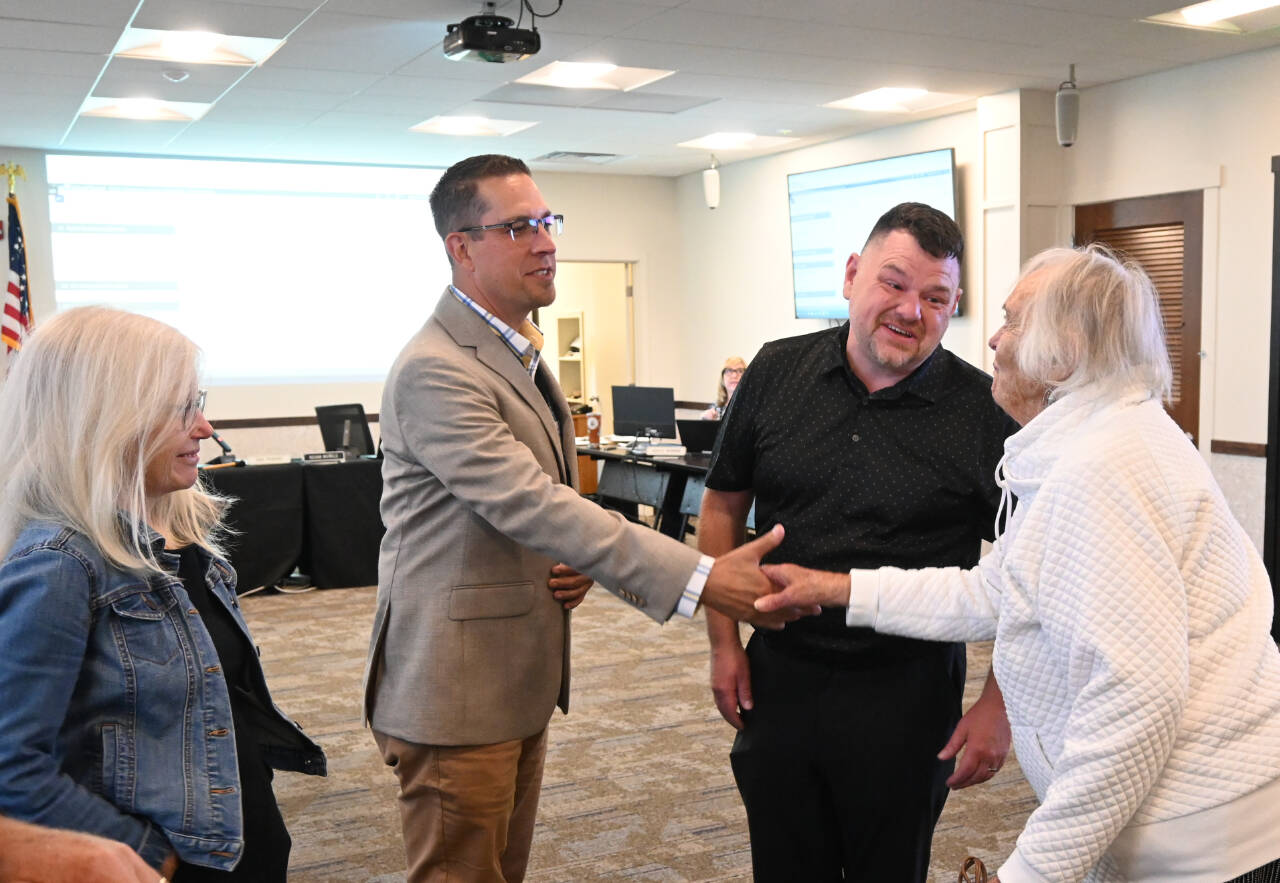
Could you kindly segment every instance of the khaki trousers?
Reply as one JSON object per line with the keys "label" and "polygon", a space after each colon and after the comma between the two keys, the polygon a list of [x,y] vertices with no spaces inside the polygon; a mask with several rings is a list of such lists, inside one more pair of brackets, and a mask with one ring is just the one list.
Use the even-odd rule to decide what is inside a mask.
{"label": "khaki trousers", "polygon": [[528,862],[547,745],[547,728],[525,739],[480,746],[431,746],[404,741],[374,730],[374,737],[385,763],[393,768],[399,781],[399,804],[408,868],[407,883],[443,883],[450,880],[471,883],[518,883],[524,879]]}

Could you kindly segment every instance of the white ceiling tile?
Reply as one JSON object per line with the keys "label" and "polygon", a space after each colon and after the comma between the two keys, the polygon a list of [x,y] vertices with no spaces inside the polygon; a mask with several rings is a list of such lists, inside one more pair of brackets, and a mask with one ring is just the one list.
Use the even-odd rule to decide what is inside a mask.
{"label": "white ceiling tile", "polygon": [[[93,91],[94,95],[110,97],[149,97],[178,101],[210,102],[216,99],[246,73],[246,68],[226,65],[180,65],[152,60],[113,57]],[[161,74],[164,70],[185,69],[190,76],[181,83],[170,82]]]}
{"label": "white ceiling tile", "polygon": [[286,120],[260,120],[249,123],[240,123],[223,120],[214,120],[207,116],[176,135],[173,142],[175,146],[188,146],[197,141],[211,144],[235,142],[261,144],[282,136],[299,132],[303,123],[292,123]]}
{"label": "white ceiling tile", "polygon": [[283,38],[303,20],[307,13],[306,9],[272,6],[253,6],[216,0],[146,0],[133,23],[133,27],[166,30],[204,30],[232,35],[262,37],[277,39]]}
{"label": "white ceiling tile", "polygon": [[[1082,16],[1103,16],[1139,19],[1152,15],[1178,8],[1182,5],[1190,5],[1185,2],[1180,3],[1176,0],[1016,0],[1013,5],[1019,5],[1057,9],[1078,14]],[[988,0],[999,6],[1010,5],[1010,0]]]}
{"label": "white ceiling tile", "polygon": [[193,128],[204,129],[206,125],[212,126],[233,125],[244,127],[259,125],[281,125],[302,126],[310,123],[327,111],[296,106],[279,105],[267,108],[229,105],[218,101]]}
{"label": "white ceiling tile", "polygon": [[0,18],[0,47],[23,49],[91,53],[108,53],[113,49],[120,35],[120,30],[114,27],[25,20],[10,18]]}
{"label": "white ceiling tile", "polygon": [[314,70],[278,66],[274,57],[264,65],[250,72],[240,85],[256,87],[297,91],[306,91],[348,95],[356,93],[381,79],[379,74],[341,71]]}
{"label": "white ceiling tile", "polygon": [[23,127],[45,125],[57,130],[59,136],[73,120],[83,102],[83,96],[65,94],[55,95],[30,92],[0,92],[0,120],[3,124],[5,144],[11,144],[10,133]]}
{"label": "white ceiling tile", "polygon": [[[479,4],[473,0],[331,0],[323,7],[327,13],[348,13],[372,16],[379,16],[409,20],[425,20],[449,22],[456,22],[478,13]],[[519,15],[516,6],[517,0],[503,0],[498,5],[498,13],[514,19]]]}
{"label": "white ceiling tile", "polygon": [[417,116],[415,122],[420,122],[428,117],[450,112],[453,108],[465,102],[465,99],[434,98],[430,99],[402,96],[363,93],[345,100],[333,110],[345,112]]}
{"label": "white ceiling tile", "polygon": [[1,94],[8,95],[51,96],[73,96],[80,100],[86,96],[86,83],[84,77],[68,77],[20,71],[7,73],[3,77],[4,88]]}
{"label": "white ceiling tile", "polygon": [[[632,2],[628,0],[571,0],[572,5],[566,4],[559,13],[548,19],[538,19],[538,29],[546,35],[559,33],[608,36],[637,25],[667,11],[667,7],[647,2]],[[524,27],[529,25],[527,16]]]}
{"label": "white ceiling tile", "polygon": [[188,124],[181,122],[144,121],[99,117],[79,117],[61,146],[66,149],[75,150],[112,151],[127,152],[132,151],[157,152],[162,151],[167,143]]}
{"label": "white ceiling tile", "polygon": [[122,29],[137,6],[138,0],[96,0],[89,2],[82,0],[39,0],[38,4],[30,0],[0,0],[0,18],[7,17],[56,22],[63,22],[89,25],[112,26]]}
{"label": "white ceiling tile", "polygon": [[358,51],[390,43],[400,51],[415,50],[415,54],[430,46],[437,45],[444,39],[446,22],[431,20],[412,21],[374,16],[341,14],[325,11],[312,16],[296,31],[291,41],[339,43]]}
{"label": "white ceiling tile", "polygon": [[325,6],[326,0],[235,0],[242,5],[299,9],[310,12],[318,8]]}
{"label": "white ceiling tile", "polygon": [[349,129],[363,133],[407,131],[410,127],[422,121],[423,117],[418,114],[410,113],[392,114],[352,112],[340,110],[334,110],[319,115],[309,124],[312,129],[320,128],[327,129]]}
{"label": "white ceiling tile", "polygon": [[367,31],[354,36],[351,43],[335,41],[311,41],[291,37],[268,61],[274,66],[348,72],[385,74],[393,72],[422,53],[425,49],[415,41],[393,40],[380,41],[374,40]]}
{"label": "white ceiling tile", "polygon": [[79,76],[87,78],[84,90],[86,95],[93,81],[105,65],[108,57],[104,54],[41,51],[28,49],[12,49],[0,48],[0,71],[36,74],[49,74],[57,76]]}
{"label": "white ceiling tile", "polygon": [[382,78],[365,89],[361,94],[370,95],[402,96],[431,101],[448,101],[461,102],[470,100],[488,92],[494,87],[491,83],[464,79],[450,79],[439,77],[424,77],[393,75]]}
{"label": "white ceiling tile", "polygon": [[[615,165],[572,167],[574,171],[671,174],[694,170],[705,158],[673,144],[718,129],[747,128],[767,135],[790,129],[798,145],[898,124],[904,118],[833,110],[820,104],[873,88],[902,84],[974,97],[1023,87],[1053,90],[1072,61],[1085,88],[1245,51],[1280,46],[1280,30],[1240,38],[1140,24],[1138,18],[1170,7],[1159,0],[580,0],[539,24],[544,49],[536,56],[518,64],[452,63],[439,50],[446,25],[478,12],[477,0],[0,0],[0,114],[7,143],[55,148],[100,72],[107,68],[98,92],[138,91],[158,82],[171,98],[220,97],[205,121],[177,129],[132,121],[78,120],[68,141],[71,148],[372,162],[445,164],[481,148],[530,156],[556,149],[583,149],[624,155]],[[165,86],[148,62],[108,63],[105,52],[141,2],[138,25],[206,27],[252,35],[278,35],[305,21],[278,54],[258,69],[205,73],[195,65],[185,90]],[[520,104],[484,99],[517,96],[505,84],[553,60],[593,61],[676,70],[677,74],[622,97],[560,93],[558,100],[583,107]],[[434,138],[406,131],[409,126],[439,112],[469,112],[539,123],[507,139]],[[517,18],[517,0],[500,0],[499,13]],[[658,101],[657,107],[639,111],[600,106],[632,107]]]}
{"label": "white ceiling tile", "polygon": [[607,109],[634,112],[663,113],[668,114],[680,113],[719,100],[714,98],[702,96],[682,96],[652,92],[615,92],[611,91],[599,94],[596,100],[588,102],[589,106],[596,109]]}
{"label": "white ceiling tile", "polygon": [[241,84],[219,100],[217,108],[255,110],[270,112],[276,109],[293,108],[312,111],[327,111],[335,108],[345,100],[345,94],[322,92],[312,92],[277,89],[264,89]]}

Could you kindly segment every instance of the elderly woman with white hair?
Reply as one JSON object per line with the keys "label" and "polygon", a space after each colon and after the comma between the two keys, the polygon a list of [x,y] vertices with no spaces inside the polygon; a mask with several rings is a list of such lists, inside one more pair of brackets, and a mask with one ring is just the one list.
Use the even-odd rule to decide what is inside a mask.
{"label": "elderly woman with white hair", "polygon": [[762,609],[807,603],[847,607],[848,625],[931,640],[994,640],[993,667],[1003,691],[1018,759],[1040,802],[997,875],[1003,883],[1087,881],[1280,881],[1280,654],[1270,635],[1274,596],[1259,556],[1230,510],[1200,455],[1161,406],[1172,378],[1156,293],[1145,273],[1097,246],[1046,251],[1029,261],[1005,305],[1005,322],[989,343],[995,352],[993,397],[1023,428],[1008,439],[998,477],[1006,500],[993,548],[974,569],[874,570],[830,574],[784,565],[765,568],[786,590],[756,602]]}
{"label": "elderly woman with white hair", "polygon": [[271,789],[271,767],[323,775],[324,753],[274,706],[235,594],[235,577],[216,540],[223,503],[196,484],[200,441],[212,435],[197,385],[197,347],[177,330],[157,321],[118,310],[86,306],[55,315],[26,341],[0,391],[0,646],[0,813],[30,823],[85,832],[124,843],[161,874],[177,881],[285,881],[291,842]]}

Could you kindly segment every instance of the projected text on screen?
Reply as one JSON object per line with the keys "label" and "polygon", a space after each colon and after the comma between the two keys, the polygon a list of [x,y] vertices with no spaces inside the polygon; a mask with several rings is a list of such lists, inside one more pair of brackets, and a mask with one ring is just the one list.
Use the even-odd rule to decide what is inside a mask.
{"label": "projected text on screen", "polygon": [[382,380],[403,343],[425,321],[450,274],[441,243],[433,227],[427,198],[441,172],[437,169],[63,155],[47,157],[56,301],[59,309],[85,304],[109,304],[149,315],[178,327],[203,349],[205,379],[213,385]]}

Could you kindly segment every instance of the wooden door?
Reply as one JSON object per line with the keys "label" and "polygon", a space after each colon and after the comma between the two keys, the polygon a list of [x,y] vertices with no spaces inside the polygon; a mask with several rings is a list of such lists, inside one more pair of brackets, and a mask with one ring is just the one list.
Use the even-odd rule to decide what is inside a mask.
{"label": "wooden door", "polygon": [[1198,444],[1201,345],[1200,341],[1203,196],[1201,190],[1078,206],[1075,210],[1075,238],[1077,246],[1097,241],[1139,263],[1153,279],[1159,296],[1173,372],[1172,397],[1166,408],[1181,428]]}

